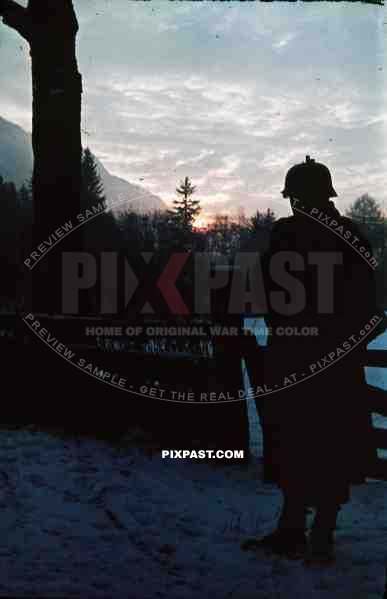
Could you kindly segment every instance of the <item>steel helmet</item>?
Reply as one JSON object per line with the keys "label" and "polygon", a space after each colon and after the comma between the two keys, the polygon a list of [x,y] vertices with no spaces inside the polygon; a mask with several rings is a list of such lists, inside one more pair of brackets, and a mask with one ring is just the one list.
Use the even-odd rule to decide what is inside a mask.
{"label": "steel helmet", "polygon": [[300,193],[304,196],[308,194],[312,195],[319,191],[327,195],[327,197],[336,197],[337,194],[333,187],[331,174],[328,168],[324,165],[315,161],[307,155],[305,162],[300,163],[290,168],[286,175],[285,182],[285,186],[282,192],[284,198],[292,197],[297,198]]}

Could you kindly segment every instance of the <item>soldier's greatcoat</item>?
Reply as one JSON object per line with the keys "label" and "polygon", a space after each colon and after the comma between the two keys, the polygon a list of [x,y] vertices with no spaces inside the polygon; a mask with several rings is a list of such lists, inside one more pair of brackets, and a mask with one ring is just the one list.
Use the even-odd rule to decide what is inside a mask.
{"label": "soldier's greatcoat", "polygon": [[[269,297],[267,323],[272,328],[264,371],[264,383],[273,391],[257,399],[262,417],[265,440],[265,478],[278,483],[281,488],[291,487],[304,494],[309,504],[313,505],[324,498],[333,499],[341,503],[348,501],[350,484],[363,482],[376,455],[376,449],[372,440],[372,426],[362,363],[366,345],[385,328],[385,323],[376,325],[382,314],[377,305],[373,267],[365,257],[368,252],[372,258],[370,245],[351,220],[341,216],[331,201],[326,213],[325,223],[304,214],[279,220],[273,229],[270,247],[263,261],[265,289]],[[305,269],[289,273],[303,283],[306,295],[305,307],[297,314],[280,314],[276,308],[276,297],[273,292],[284,291],[284,285],[276,283],[276,269],[270,270],[271,258],[281,251],[296,252],[299,256],[298,268],[304,260]],[[333,313],[322,313],[318,302],[329,297],[329,280],[321,274],[322,268],[312,264],[311,252],[335,255],[342,264],[334,265],[333,288]],[[305,327],[317,329],[318,335],[278,334],[278,327],[291,327],[299,332]],[[302,299],[302,288],[296,288],[292,297]],[[290,296],[286,291],[285,299],[289,303]]]}

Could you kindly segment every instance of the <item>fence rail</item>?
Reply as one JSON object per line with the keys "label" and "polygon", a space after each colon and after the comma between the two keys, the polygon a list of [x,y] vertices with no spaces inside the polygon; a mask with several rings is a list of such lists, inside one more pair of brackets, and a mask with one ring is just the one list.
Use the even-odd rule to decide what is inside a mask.
{"label": "fence rail", "polygon": [[374,367],[378,367],[387,368],[387,350],[380,350],[368,349],[367,352],[365,366]]}
{"label": "fence rail", "polygon": [[374,427],[374,437],[378,448],[381,449],[387,450],[387,429],[376,427]]}
{"label": "fence rail", "polygon": [[370,400],[371,410],[373,412],[381,415],[382,416],[387,417],[387,391],[368,385],[368,395]]}

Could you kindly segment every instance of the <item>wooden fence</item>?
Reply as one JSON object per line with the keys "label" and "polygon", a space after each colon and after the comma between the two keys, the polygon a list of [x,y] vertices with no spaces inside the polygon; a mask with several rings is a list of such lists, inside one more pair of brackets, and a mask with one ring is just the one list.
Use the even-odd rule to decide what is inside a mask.
{"label": "wooden fence", "polygon": [[[45,315],[35,315],[36,319],[47,325],[48,330],[70,349],[79,350],[96,354],[96,343],[91,336],[88,340],[85,336],[85,327],[110,326],[128,326],[128,321],[112,321],[108,322],[98,317],[52,317]],[[194,361],[196,365],[200,359],[200,355],[175,355],[171,353],[160,356],[145,355],[140,351],[136,350],[131,353],[132,363],[141,364],[144,360],[148,360],[148,371],[159,368],[161,363],[171,362],[170,371],[172,375],[176,372],[176,359],[179,363],[179,369],[187,368],[186,375],[193,376],[188,367],[190,362]],[[15,334],[18,330],[22,337],[28,334],[27,326],[19,319],[17,324],[15,313],[0,313],[0,344],[7,347],[15,340]],[[387,418],[387,391],[368,385],[369,400],[372,412]],[[387,350],[368,350],[365,366],[383,368],[387,368]],[[387,480],[387,457],[378,457],[370,474],[374,478]],[[375,438],[378,449],[387,451],[387,428],[374,427]],[[109,365],[114,363],[121,364],[128,360],[128,352],[114,353],[106,352],[104,359],[111,357]],[[216,381],[216,373],[208,370],[203,373],[212,377]],[[235,383],[234,387],[241,387],[242,375]],[[79,342],[73,344],[72,340],[84,338]],[[242,419],[246,428],[245,413]],[[4,332],[8,332],[8,336],[4,336]],[[36,336],[31,332],[30,337]],[[235,372],[231,376],[235,378]],[[246,402],[236,402],[240,404]],[[39,339],[38,344],[42,343]]]}
{"label": "wooden fence", "polygon": [[[378,414],[387,418],[387,391],[368,385],[369,396],[372,412]],[[367,350],[367,361],[365,366],[387,368],[387,350]],[[379,457],[374,466],[374,472],[370,473],[376,478],[380,479],[387,480],[387,458]],[[378,450],[387,450],[387,429],[374,427],[374,433]]]}

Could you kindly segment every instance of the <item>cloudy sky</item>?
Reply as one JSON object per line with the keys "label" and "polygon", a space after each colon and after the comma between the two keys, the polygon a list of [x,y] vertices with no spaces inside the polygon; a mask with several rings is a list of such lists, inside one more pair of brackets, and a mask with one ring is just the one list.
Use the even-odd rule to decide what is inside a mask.
{"label": "cloudy sky", "polygon": [[[198,187],[197,193],[206,215],[218,213],[238,214],[242,209],[247,214],[270,207],[282,216],[289,212],[280,195],[286,170],[309,154],[331,167],[338,195],[337,206],[343,210],[362,193],[368,192],[387,208],[387,185],[386,123],[387,119],[385,36],[387,32],[385,8],[358,3],[208,3],[114,0],[74,0],[81,30],[78,39],[79,66],[84,78],[83,139],[111,172],[135,183],[140,181],[167,202],[173,200],[176,183],[187,174]],[[1,80],[0,115],[31,131],[31,102],[28,48],[15,33],[2,26],[0,30],[0,64]]]}

